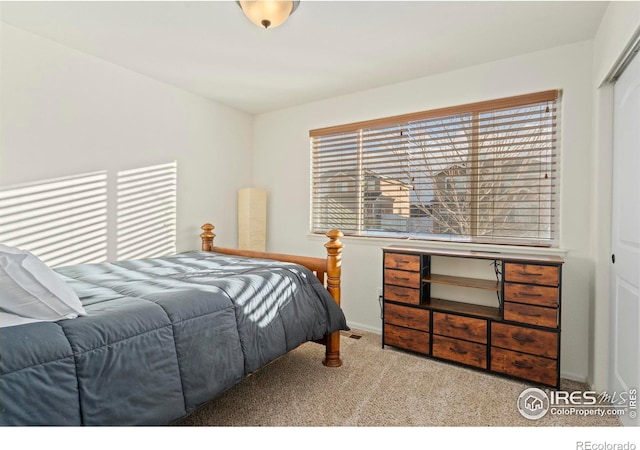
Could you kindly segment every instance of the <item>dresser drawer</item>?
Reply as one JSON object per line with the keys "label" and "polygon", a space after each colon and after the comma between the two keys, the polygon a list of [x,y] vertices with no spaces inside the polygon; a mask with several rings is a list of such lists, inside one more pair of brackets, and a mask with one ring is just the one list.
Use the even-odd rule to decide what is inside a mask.
{"label": "dresser drawer", "polygon": [[559,266],[549,266],[529,264],[523,264],[505,263],[504,274],[504,279],[508,282],[515,282],[551,286],[557,287],[559,284]]}
{"label": "dresser drawer", "polygon": [[487,346],[471,342],[435,335],[433,337],[433,356],[462,363],[468,365],[481,368],[487,368]]}
{"label": "dresser drawer", "polygon": [[558,336],[557,332],[546,331],[511,325],[493,322],[491,326],[491,342],[493,346],[551,358],[557,358],[558,350]]}
{"label": "dresser drawer", "polygon": [[424,332],[407,328],[400,327],[389,324],[384,324],[384,344],[389,345],[425,354],[429,354],[430,352],[429,346],[430,340],[429,332]]}
{"label": "dresser drawer", "polygon": [[430,328],[430,311],[417,308],[406,307],[389,303],[385,303],[384,308],[384,319],[385,323],[391,324],[404,327],[411,328],[423,331],[428,332]]}
{"label": "dresser drawer", "polygon": [[392,253],[386,253],[384,257],[384,267],[386,268],[407,270],[408,271],[420,271],[420,255],[412,255]]}
{"label": "dresser drawer", "polygon": [[420,304],[420,293],[419,289],[414,289],[389,285],[385,285],[384,292],[384,296],[385,300],[395,301],[404,303],[417,305]]}
{"label": "dresser drawer", "polygon": [[557,361],[553,359],[529,355],[518,352],[491,347],[491,370],[502,373],[553,386],[557,386],[558,382],[557,367]]}
{"label": "dresser drawer", "polygon": [[520,304],[516,303],[506,302],[504,304],[504,319],[508,321],[518,322],[541,326],[545,327],[556,328],[558,327],[558,313],[556,308],[550,308]]}
{"label": "dresser drawer", "polygon": [[504,288],[504,297],[505,301],[510,301],[535,305],[550,307],[557,307],[559,300],[559,291],[557,287],[549,287],[533,285],[529,285],[509,283],[505,283]]}
{"label": "dresser drawer", "polygon": [[487,321],[482,319],[473,318],[437,312],[433,312],[433,332],[440,335],[458,338],[480,343],[487,344]]}
{"label": "dresser drawer", "polygon": [[398,270],[390,269],[386,269],[384,272],[385,284],[389,284],[409,287],[414,288],[420,288],[420,272],[410,272]]}

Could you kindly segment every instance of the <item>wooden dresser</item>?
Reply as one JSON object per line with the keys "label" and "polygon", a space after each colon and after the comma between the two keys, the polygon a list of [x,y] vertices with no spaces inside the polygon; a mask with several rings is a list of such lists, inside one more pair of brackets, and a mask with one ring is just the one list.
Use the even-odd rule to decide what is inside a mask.
{"label": "wooden dresser", "polygon": [[[383,247],[383,327],[382,346],[389,345],[443,360],[548,386],[560,387],[560,319],[562,258],[551,256],[465,251],[450,251],[398,246]],[[464,260],[485,260],[491,264],[495,279],[465,277]],[[431,297],[433,285],[453,286],[464,293],[465,301],[455,301]],[[495,305],[474,305],[474,296],[480,291],[495,292]],[[439,273],[439,265],[450,267],[461,267],[455,275]]]}

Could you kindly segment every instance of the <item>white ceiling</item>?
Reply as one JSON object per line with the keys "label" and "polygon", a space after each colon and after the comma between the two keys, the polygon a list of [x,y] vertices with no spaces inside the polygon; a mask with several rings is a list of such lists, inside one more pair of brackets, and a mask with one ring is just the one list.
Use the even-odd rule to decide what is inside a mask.
{"label": "white ceiling", "polygon": [[80,1],[5,1],[0,3],[0,17],[2,21],[156,79],[250,113],[259,113],[412,79],[592,38],[606,9],[607,2],[585,1],[520,1],[474,2],[452,1],[304,1],[284,25],[270,30],[261,29],[247,20],[235,1],[118,1],[108,2]]}

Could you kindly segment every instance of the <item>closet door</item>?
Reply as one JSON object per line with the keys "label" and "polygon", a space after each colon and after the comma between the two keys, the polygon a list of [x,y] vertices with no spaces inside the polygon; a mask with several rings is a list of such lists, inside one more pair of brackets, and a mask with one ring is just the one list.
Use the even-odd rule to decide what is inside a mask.
{"label": "closet door", "polygon": [[[612,232],[610,358],[609,389],[618,393],[640,388],[640,300],[639,289],[640,267],[640,57],[635,57],[627,67],[614,86],[614,124],[613,167]],[[640,425],[637,415],[640,411],[640,406],[634,411],[630,411],[621,418],[625,425]]]}

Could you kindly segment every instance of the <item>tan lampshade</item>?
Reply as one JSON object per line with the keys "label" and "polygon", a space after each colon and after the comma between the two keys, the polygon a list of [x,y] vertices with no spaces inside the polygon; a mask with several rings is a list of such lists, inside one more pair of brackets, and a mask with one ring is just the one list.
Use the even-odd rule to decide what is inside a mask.
{"label": "tan lampshade", "polygon": [[245,250],[266,251],[266,218],[267,196],[266,190],[258,188],[243,188],[238,193],[238,247]]}
{"label": "tan lampshade", "polygon": [[284,23],[297,7],[299,1],[281,1],[259,0],[257,1],[238,1],[239,5],[249,20],[260,27],[269,28],[274,28]]}

